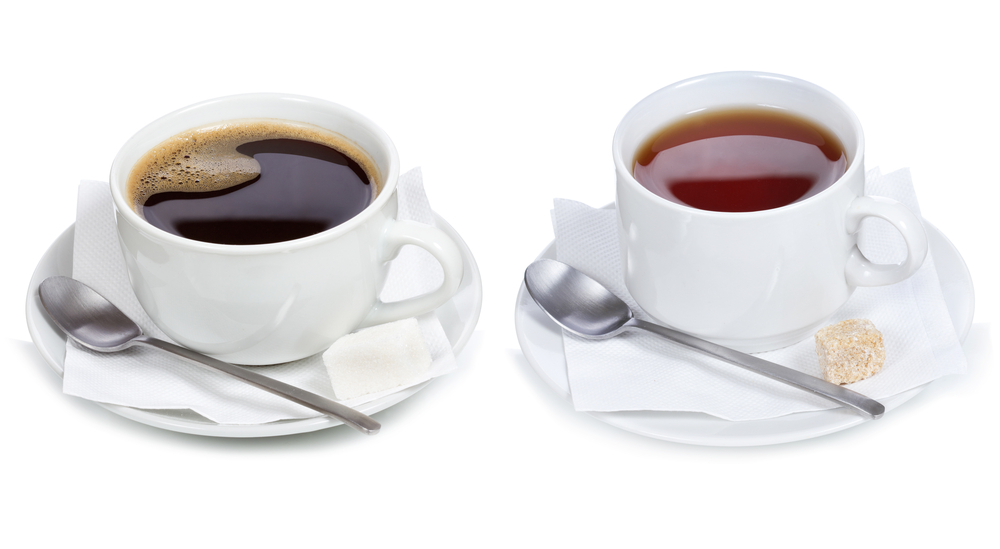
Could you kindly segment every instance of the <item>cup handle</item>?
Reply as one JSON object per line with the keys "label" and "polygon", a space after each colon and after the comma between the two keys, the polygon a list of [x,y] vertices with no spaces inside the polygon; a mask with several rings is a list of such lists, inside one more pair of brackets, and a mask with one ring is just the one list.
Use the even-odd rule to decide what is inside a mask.
{"label": "cup handle", "polygon": [[379,252],[379,261],[386,262],[394,259],[403,245],[416,245],[426,250],[434,256],[443,268],[444,279],[440,287],[431,292],[398,301],[386,302],[377,299],[371,311],[358,327],[359,329],[419,315],[430,311],[440,306],[453,296],[457,290],[464,274],[464,266],[460,250],[454,241],[445,233],[436,227],[405,220],[390,220],[382,234]]}
{"label": "cup handle", "polygon": [[854,200],[848,210],[846,220],[846,229],[851,235],[859,231],[862,219],[871,216],[886,220],[898,230],[906,242],[907,256],[905,260],[896,264],[876,264],[868,260],[856,245],[851,250],[845,270],[846,279],[850,286],[877,286],[893,284],[909,277],[921,266],[925,258],[928,246],[926,233],[920,220],[909,209],[895,201],[884,197],[862,196]]}

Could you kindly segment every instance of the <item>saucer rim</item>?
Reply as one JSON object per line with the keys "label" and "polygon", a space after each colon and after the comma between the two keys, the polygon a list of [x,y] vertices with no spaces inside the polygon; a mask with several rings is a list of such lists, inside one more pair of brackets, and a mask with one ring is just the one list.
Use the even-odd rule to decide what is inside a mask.
{"label": "saucer rim", "polygon": [[[799,441],[830,434],[865,423],[865,419],[840,407],[826,410],[803,412],[773,418],[735,422],[698,412],[646,411],[584,412],[598,420],[623,430],[651,438],[694,445],[735,447],[740,446],[759,446]],[[954,305],[950,300],[958,299],[957,293],[963,294],[965,305],[963,318],[951,318],[960,342],[964,341],[971,327],[975,309],[974,290],[970,272],[964,259],[948,237],[928,221],[922,220],[928,233],[931,250],[936,260],[949,254],[954,262],[944,269],[953,279],[942,279],[939,265],[939,279],[947,304]],[[536,349],[525,330],[528,312],[532,307],[552,330],[559,330],[554,322],[547,318],[530,297],[522,279],[515,303],[515,331],[522,351],[533,370],[555,392],[572,405],[571,394],[541,366],[541,359],[534,351],[545,351],[553,355],[557,354],[561,362],[561,372],[565,375],[565,354],[561,344],[553,354],[554,348]],[[923,391],[933,381],[880,401],[889,412]],[[534,260],[556,257],[554,239],[542,251]],[[673,429],[663,430],[663,421],[674,422]],[[734,435],[728,427],[735,427],[738,433]],[[601,209],[614,208],[613,202]],[[758,435],[753,433],[755,427],[760,427]],[[949,306],[949,314],[956,312]]]}
{"label": "saucer rim", "polygon": [[[188,409],[151,410],[106,403],[94,402],[114,413],[140,423],[167,430],[204,436],[246,438],[281,436],[316,431],[344,424],[339,420],[326,416],[281,420],[269,423],[240,425],[215,423]],[[56,238],[41,257],[32,275],[27,292],[25,311],[28,330],[33,343],[50,367],[62,378],[64,368],[66,336],[49,321],[41,306],[37,291],[39,285],[46,277],[58,275],[72,276],[72,256],[76,225],[74,222]],[[454,324],[462,329],[451,343],[453,352],[457,356],[472,336],[480,316],[483,302],[482,278],[477,263],[467,244],[450,224],[435,212],[434,217],[436,226],[453,238],[461,250],[465,271],[457,293],[437,310],[456,304],[456,297],[464,293],[462,301],[469,302],[467,322],[462,322],[457,318]],[[369,415],[379,412],[407,399],[428,385],[432,379],[358,406],[358,410]]]}

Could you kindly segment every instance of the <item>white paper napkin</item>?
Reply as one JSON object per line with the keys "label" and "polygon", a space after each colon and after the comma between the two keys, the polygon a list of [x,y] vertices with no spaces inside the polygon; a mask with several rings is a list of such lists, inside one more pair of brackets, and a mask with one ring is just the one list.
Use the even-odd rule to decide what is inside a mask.
{"label": "white paper napkin", "polygon": [[[702,412],[728,420],[753,420],[836,407],[830,401],[725,363],[648,334],[628,333],[608,340],[590,341],[563,333],[569,383],[575,409],[582,411],[610,411],[637,410]],[[858,289],[829,323],[851,318],[869,318],[884,335],[887,359],[881,373],[848,387],[876,399],[895,395],[946,375],[966,372],[966,361],[949,315],[934,266],[934,258],[929,254],[923,266],[910,278],[896,285]],[[556,199],[553,212],[557,257],[602,282],[632,307],[640,318],[649,320],[625,289],[619,253],[615,210],[597,209],[570,200]],[[893,228],[882,220],[865,220],[858,243],[864,253],[875,262],[900,261],[906,254],[903,240]],[[882,175],[877,168],[866,173],[866,194],[884,196],[901,202],[919,215],[918,204],[907,169]],[[821,378],[813,337],[794,345],[757,356]]]}
{"label": "white paper napkin", "polygon": [[[143,348],[133,348],[114,354],[96,353],[69,342],[64,367],[63,389],[65,393],[96,401],[145,409],[190,409],[215,422],[225,424],[260,424],[274,421],[318,416],[316,412],[223,375],[189,364],[161,351]],[[142,327],[145,334],[168,340],[143,311],[130,286],[116,232],[113,205],[107,182],[84,181],[80,184],[74,244],[73,277],[89,285],[109,299]],[[437,287],[443,279],[441,268],[427,251],[407,245],[391,264],[382,298],[390,301],[418,294]],[[333,399],[334,395],[321,356],[316,356],[276,366],[254,367],[255,371]],[[427,377],[413,381],[408,387],[455,370],[456,364],[451,346],[434,312],[417,317],[433,360]],[[417,168],[402,175],[398,181],[399,218],[434,225],[434,217],[423,188],[421,171]],[[383,392],[345,401],[348,406],[356,406],[407,388],[398,387]]]}

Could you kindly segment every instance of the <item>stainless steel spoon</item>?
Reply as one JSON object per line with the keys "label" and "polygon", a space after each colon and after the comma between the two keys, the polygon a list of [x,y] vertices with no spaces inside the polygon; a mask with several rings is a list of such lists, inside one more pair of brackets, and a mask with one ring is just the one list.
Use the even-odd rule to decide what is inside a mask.
{"label": "stainless steel spoon", "polygon": [[588,339],[604,339],[616,336],[627,330],[637,330],[649,332],[729,363],[808,391],[843,405],[869,419],[878,419],[886,411],[882,404],[861,394],[823,380],[738,351],[733,350],[672,329],[635,318],[629,306],[598,282],[572,267],[554,260],[542,259],[530,264],[525,273],[525,284],[529,294],[547,315],[569,332]]}
{"label": "stainless steel spoon", "polygon": [[137,344],[164,350],[202,367],[220,371],[232,377],[286,399],[340,420],[365,434],[373,435],[379,432],[380,424],[369,416],[334,401],[241,367],[215,359],[174,344],[143,335],[141,328],[104,297],[88,286],[74,279],[65,277],[49,277],[39,285],[39,295],[43,306],[58,327],[74,340],[85,347],[100,352],[116,352]]}

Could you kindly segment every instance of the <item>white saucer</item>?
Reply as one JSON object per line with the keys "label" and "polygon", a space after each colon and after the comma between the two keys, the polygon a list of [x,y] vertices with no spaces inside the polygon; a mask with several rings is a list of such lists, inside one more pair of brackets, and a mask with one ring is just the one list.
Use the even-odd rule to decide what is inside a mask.
{"label": "white saucer", "polygon": [[[342,425],[341,421],[326,416],[300,419],[291,419],[256,425],[228,425],[215,423],[190,410],[148,410],[102,403],[97,403],[113,412],[141,423],[169,430],[200,435],[226,437],[262,437],[302,433]],[[66,336],[51,321],[41,306],[37,290],[41,281],[50,276],[72,276],[74,229],[74,224],[58,237],[42,257],[33,274],[28,290],[26,308],[27,324],[33,342],[56,373],[62,376],[66,349]],[[454,239],[461,249],[465,274],[456,294],[435,312],[457,356],[471,336],[478,321],[483,301],[481,277],[473,255],[458,233],[444,220],[435,214],[435,224]],[[399,403],[417,392],[431,381],[423,383],[359,406],[357,410],[370,415]]]}
{"label": "white saucer", "polygon": [[[804,440],[836,432],[862,423],[865,419],[842,408],[822,411],[798,413],[770,419],[734,422],[701,413],[644,411],[588,412],[591,416],[616,427],[645,436],[669,441],[710,446],[756,446]],[[542,379],[558,394],[571,400],[561,330],[532,300],[522,283],[516,302],[515,327],[520,346],[528,361]],[[934,258],[946,304],[960,341],[964,341],[972,324],[975,300],[971,276],[960,253],[938,229],[925,222],[931,252]],[[925,385],[880,401],[890,410],[906,402],[924,389]],[[554,241],[536,259],[556,257]]]}

